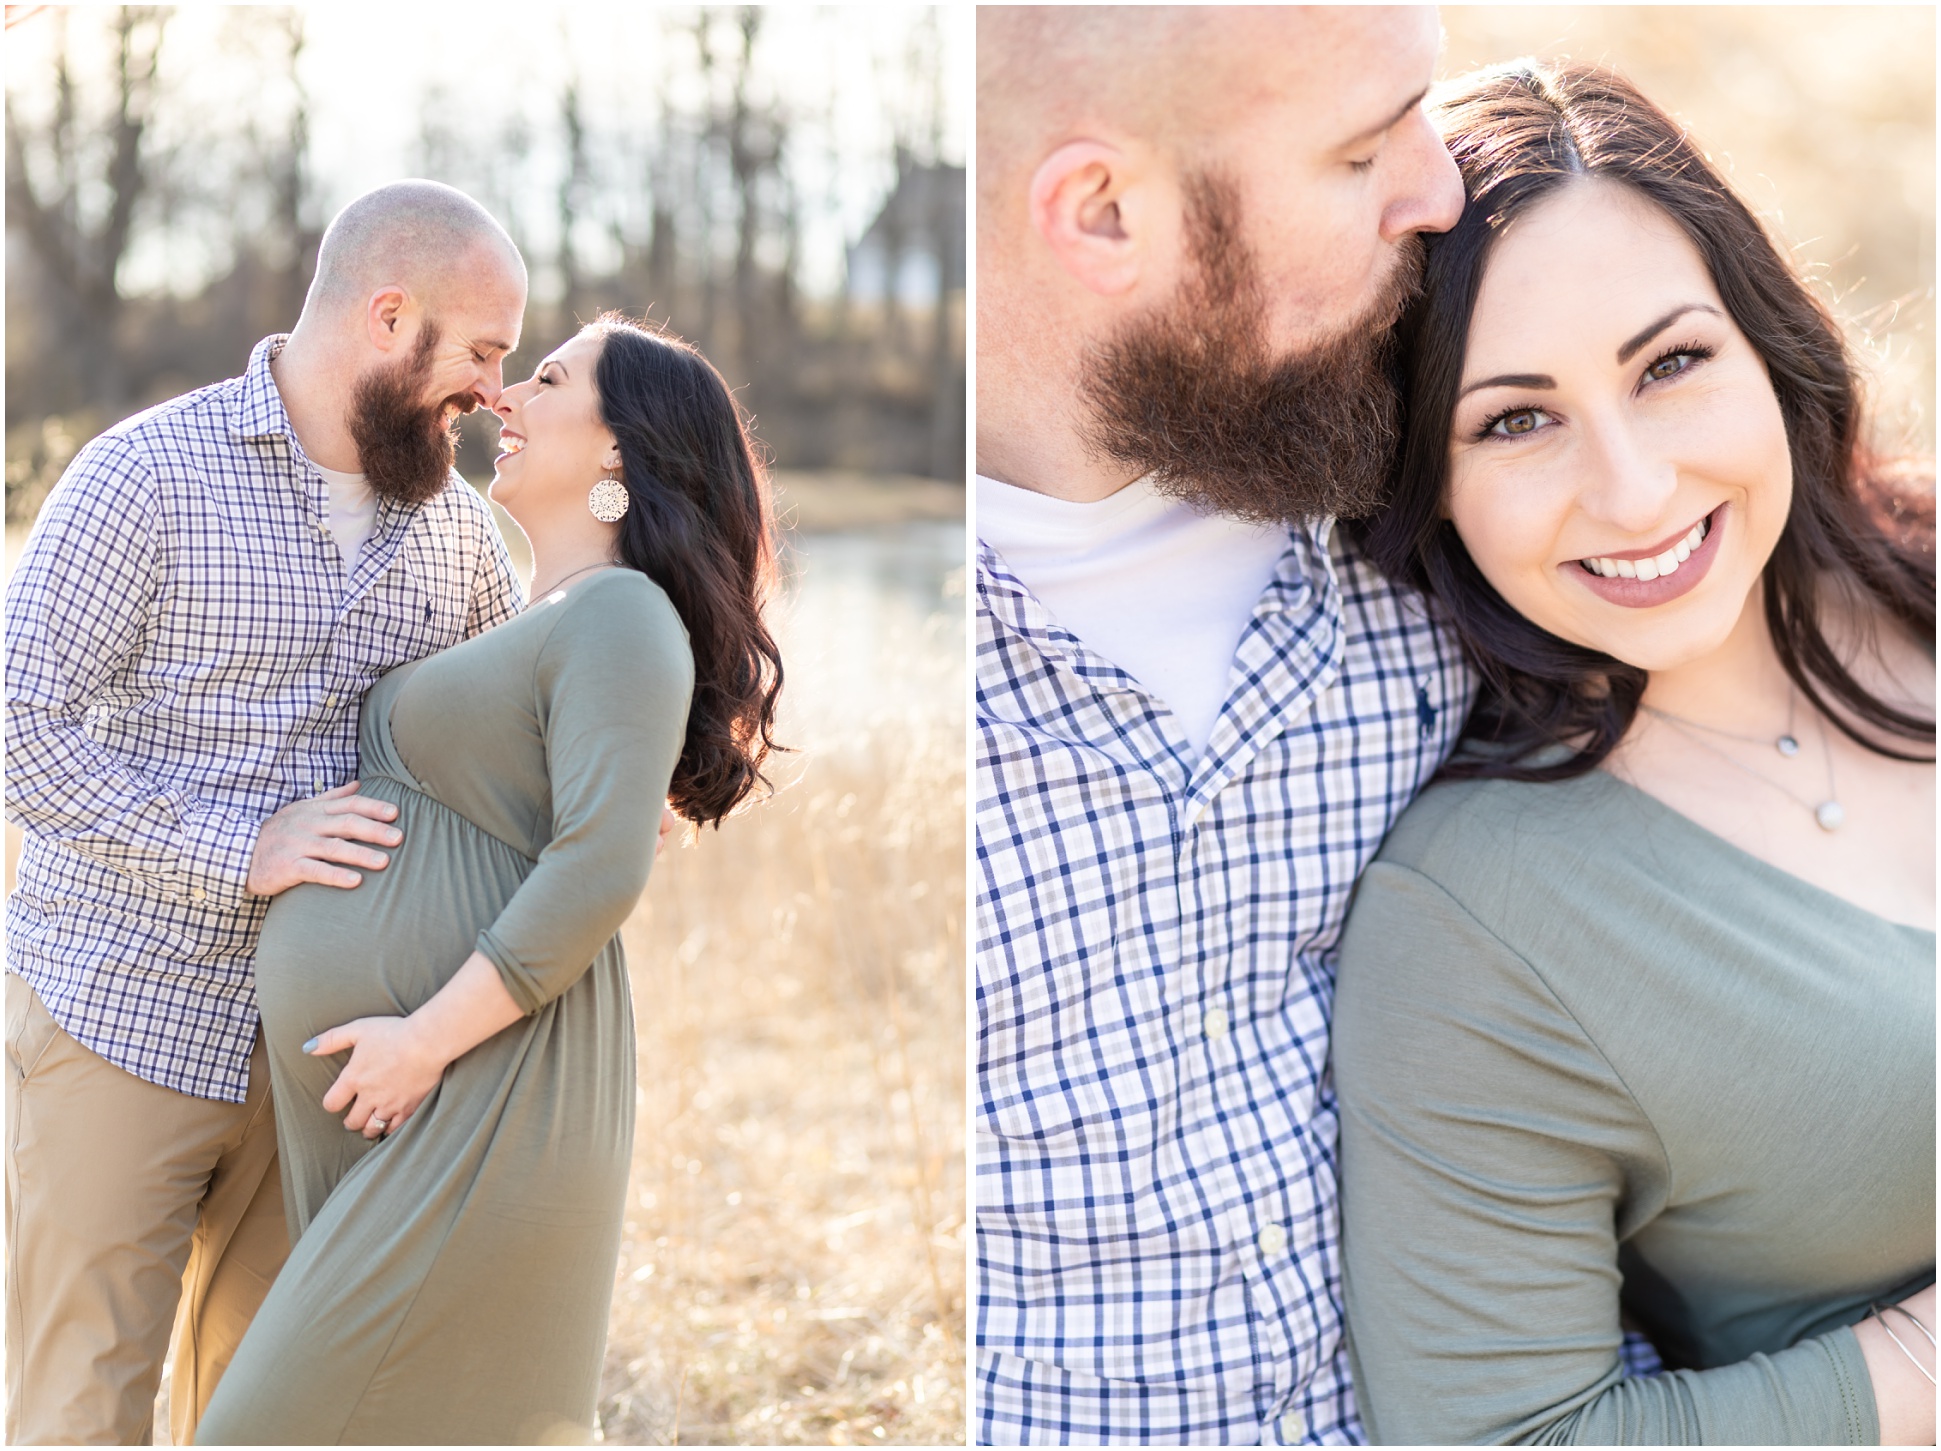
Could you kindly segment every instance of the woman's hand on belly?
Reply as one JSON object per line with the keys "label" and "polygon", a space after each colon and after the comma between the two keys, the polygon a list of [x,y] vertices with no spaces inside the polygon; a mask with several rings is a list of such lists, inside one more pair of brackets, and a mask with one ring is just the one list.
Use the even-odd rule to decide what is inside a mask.
{"label": "woman's hand on belly", "polygon": [[321,1057],[349,1050],[352,1058],[321,1102],[327,1113],[346,1112],[345,1127],[374,1139],[396,1130],[436,1087],[449,1063],[524,1015],[503,984],[496,966],[476,951],[445,986],[408,1017],[380,1016],[357,1019],[321,1034],[304,1045],[306,1052]]}
{"label": "woman's hand on belly", "polygon": [[349,1050],[351,1058],[321,1102],[330,1113],[346,1112],[345,1127],[373,1140],[399,1128],[438,1084],[448,1062],[411,1017],[379,1016],[358,1019],[318,1035],[304,1046],[313,1056],[328,1056]]}

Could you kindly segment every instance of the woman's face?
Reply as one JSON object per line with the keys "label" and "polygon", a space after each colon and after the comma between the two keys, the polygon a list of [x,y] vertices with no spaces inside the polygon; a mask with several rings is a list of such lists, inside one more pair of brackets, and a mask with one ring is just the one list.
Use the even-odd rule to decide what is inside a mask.
{"label": "woman's face", "polygon": [[1649,671],[1675,668],[1718,649],[1736,624],[1788,517],[1792,474],[1784,423],[1764,365],[1730,317],[1696,248],[1666,214],[1628,188],[1601,180],[1570,183],[1515,221],[1496,243],[1478,294],[1452,427],[1447,513],[1480,571],[1511,606],[1548,632]]}
{"label": "woman's face", "polygon": [[601,419],[592,375],[605,341],[600,335],[582,333],[543,359],[530,379],[504,388],[493,408],[501,422],[500,447],[489,495],[522,523],[542,519],[553,510],[587,510],[587,495],[605,472],[620,466],[614,438]]}

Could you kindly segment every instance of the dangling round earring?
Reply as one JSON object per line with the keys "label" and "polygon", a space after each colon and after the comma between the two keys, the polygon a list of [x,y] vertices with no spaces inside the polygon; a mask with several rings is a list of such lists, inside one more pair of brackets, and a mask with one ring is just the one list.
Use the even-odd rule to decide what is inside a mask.
{"label": "dangling round earring", "polygon": [[614,523],[623,518],[629,508],[630,497],[624,485],[616,478],[610,475],[597,481],[588,496],[588,507],[595,518],[604,523]]}

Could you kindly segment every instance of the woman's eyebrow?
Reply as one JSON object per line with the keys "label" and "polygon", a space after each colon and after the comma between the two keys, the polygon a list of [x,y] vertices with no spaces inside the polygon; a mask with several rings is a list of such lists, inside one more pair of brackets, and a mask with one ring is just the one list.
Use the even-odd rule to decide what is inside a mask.
{"label": "woman's eyebrow", "polygon": [[1472,392],[1491,387],[1511,387],[1545,389],[1554,390],[1557,386],[1553,376],[1537,374],[1510,374],[1496,376],[1476,381],[1463,387],[1458,397],[1464,397]]}
{"label": "woman's eyebrow", "polygon": [[1616,359],[1620,365],[1625,363],[1661,331],[1680,318],[1691,312],[1698,311],[1722,317],[1722,313],[1718,309],[1707,304],[1694,303],[1680,305],[1647,326],[1618,349]]}
{"label": "woman's eyebrow", "polygon": [[570,377],[570,374],[563,363],[556,359],[546,359],[538,366],[541,371],[549,367],[558,369],[561,374]]}
{"label": "woman's eyebrow", "polygon": [[[1658,334],[1680,318],[1692,312],[1703,312],[1723,317],[1719,309],[1703,303],[1691,303],[1678,306],[1645,328],[1621,346],[1616,355],[1619,364],[1625,363]],[[1465,385],[1458,394],[1459,399],[1472,392],[1491,387],[1512,387],[1554,390],[1557,386],[1553,376],[1538,374],[1508,374],[1494,376]]]}

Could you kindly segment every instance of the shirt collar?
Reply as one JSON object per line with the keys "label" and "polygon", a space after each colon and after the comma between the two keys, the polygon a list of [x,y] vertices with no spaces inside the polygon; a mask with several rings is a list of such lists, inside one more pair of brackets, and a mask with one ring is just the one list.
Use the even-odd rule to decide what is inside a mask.
{"label": "shirt collar", "polygon": [[[1081,673],[1095,676],[1117,676],[1123,673],[1090,655],[1077,637],[1057,622],[991,543],[977,539],[978,592],[986,608],[1009,630],[1025,638],[1048,660],[1067,663]],[[1329,546],[1335,523],[1332,517],[1290,525],[1289,544],[1253,613],[1294,611],[1312,600],[1317,576],[1327,587],[1334,582]]]}
{"label": "shirt collar", "polygon": [[242,437],[284,436],[295,442],[293,430],[270,367],[271,362],[288,340],[288,334],[275,334],[260,340],[253,349],[230,415],[231,431]]}
{"label": "shirt collar", "polygon": [[[1345,641],[1341,594],[1330,547],[1333,519],[1291,525],[1288,545],[1259,600],[1235,656],[1246,682],[1224,703],[1207,747],[1195,764],[1154,725],[1152,739],[1178,755],[1191,818],[1196,818],[1226,782],[1241,773],[1264,745],[1300,717],[1339,672]],[[1121,690],[1143,695],[1143,687],[1117,667],[1090,652],[1074,634],[1060,626],[987,541],[979,540],[978,598],[1000,628],[1021,637],[1048,665],[1070,672],[1097,696]]]}

